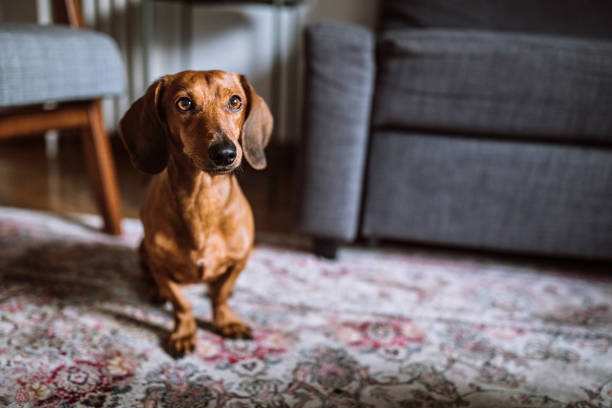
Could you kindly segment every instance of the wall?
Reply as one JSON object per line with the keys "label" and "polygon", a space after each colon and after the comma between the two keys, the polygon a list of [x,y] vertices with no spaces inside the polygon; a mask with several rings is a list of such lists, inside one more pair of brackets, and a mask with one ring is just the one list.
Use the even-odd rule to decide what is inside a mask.
{"label": "wall", "polygon": [[379,0],[310,0],[306,18],[307,22],[326,21],[339,21],[357,24],[372,28],[376,27],[379,5]]}
{"label": "wall", "polygon": [[0,21],[27,22],[37,22],[36,0],[31,0],[11,1],[9,0],[0,0]]}

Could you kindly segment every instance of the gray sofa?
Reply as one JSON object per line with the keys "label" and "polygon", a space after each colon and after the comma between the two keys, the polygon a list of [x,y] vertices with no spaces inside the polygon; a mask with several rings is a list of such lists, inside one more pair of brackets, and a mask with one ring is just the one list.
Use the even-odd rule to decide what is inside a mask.
{"label": "gray sofa", "polygon": [[612,5],[609,1],[549,0],[384,0],[378,32],[351,25],[326,23],[309,26],[306,33],[306,93],[297,218],[297,229],[315,238],[315,248],[323,255],[333,256],[336,243],[353,241],[358,238],[387,239],[563,257],[612,260]]}

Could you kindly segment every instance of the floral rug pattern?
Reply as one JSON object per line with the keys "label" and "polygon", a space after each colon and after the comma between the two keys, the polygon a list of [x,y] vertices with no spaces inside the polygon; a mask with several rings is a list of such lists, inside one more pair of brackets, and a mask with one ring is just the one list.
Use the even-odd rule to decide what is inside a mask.
{"label": "floral rug pattern", "polygon": [[239,280],[230,305],[254,328],[254,341],[224,340],[210,330],[210,307],[203,284],[185,288],[198,320],[197,349],[192,355],[174,360],[164,350],[173,322],[169,306],[148,304],[135,250],[142,232],[137,221],[124,221],[125,234],[118,239],[103,235],[86,224],[98,219],[73,220],[38,212],[0,208],[0,406],[17,407],[372,407],[612,407],[612,270],[596,273],[534,265],[399,251],[351,248],[342,250],[337,261],[323,260],[294,247],[259,244]]}

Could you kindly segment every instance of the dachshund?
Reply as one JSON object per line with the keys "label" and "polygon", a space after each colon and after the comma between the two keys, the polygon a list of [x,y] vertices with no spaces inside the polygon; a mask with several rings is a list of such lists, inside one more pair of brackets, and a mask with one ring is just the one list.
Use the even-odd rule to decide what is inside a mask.
{"label": "dachshund", "polygon": [[168,349],[175,357],[194,351],[196,326],[191,306],[182,293],[181,285],[204,282],[208,284],[214,324],[223,337],[252,339],[251,328],[237,318],[227,303],[239,274],[244,269],[254,241],[254,222],[251,208],[233,172],[241,165],[243,156],[254,169],[261,170],[267,165],[264,149],[268,143],[273,129],[273,118],[267,105],[243,75],[213,70],[209,71],[186,71],[162,77],[150,85],[143,96],[134,102],[121,120],[119,126],[120,136],[134,166],[144,173],[155,174],[146,192],[140,212],[145,234],[138,250],[144,273],[152,277],[161,298],[172,302],[175,325],[170,337]]}

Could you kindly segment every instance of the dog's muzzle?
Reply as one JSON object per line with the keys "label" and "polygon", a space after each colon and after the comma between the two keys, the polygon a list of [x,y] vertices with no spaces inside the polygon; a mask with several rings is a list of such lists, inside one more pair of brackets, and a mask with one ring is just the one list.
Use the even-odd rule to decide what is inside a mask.
{"label": "dog's muzzle", "polygon": [[236,159],[237,154],[235,145],[230,142],[221,142],[213,145],[208,149],[208,153],[209,157],[213,163],[217,166],[222,167],[226,167],[234,163]]}

